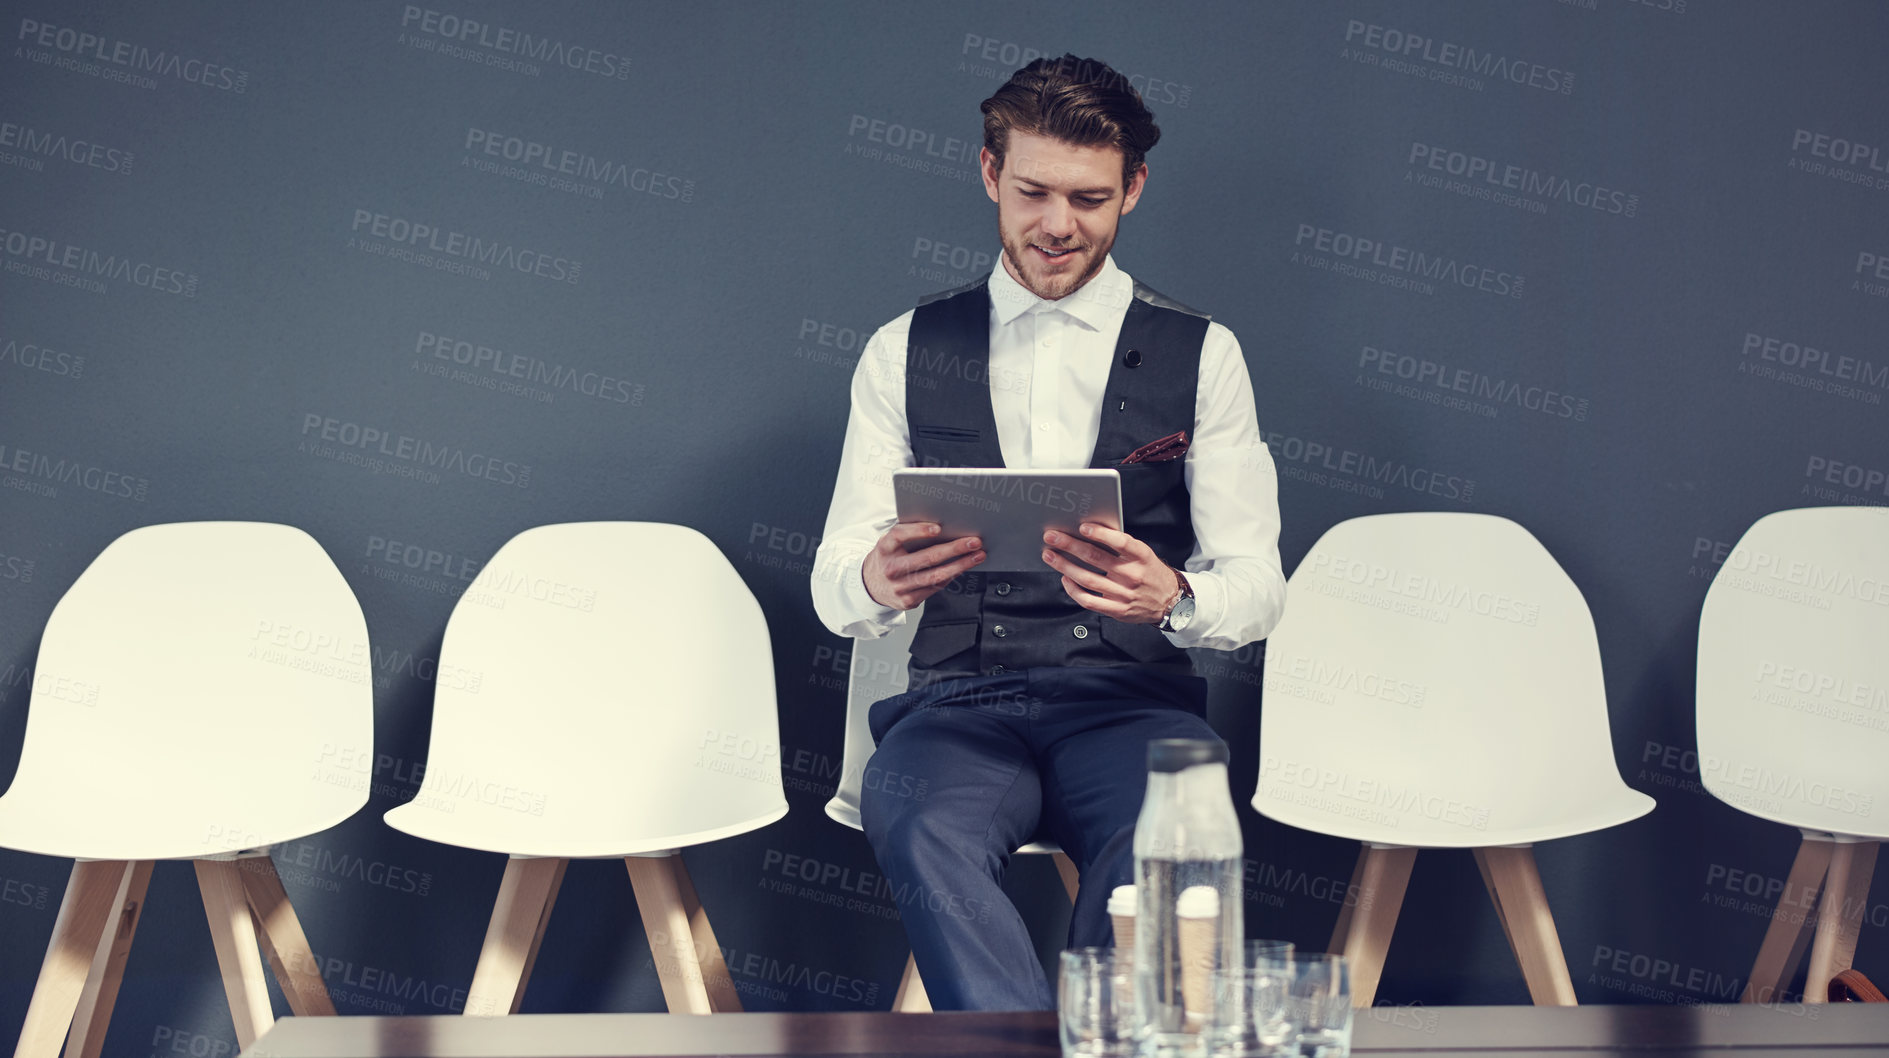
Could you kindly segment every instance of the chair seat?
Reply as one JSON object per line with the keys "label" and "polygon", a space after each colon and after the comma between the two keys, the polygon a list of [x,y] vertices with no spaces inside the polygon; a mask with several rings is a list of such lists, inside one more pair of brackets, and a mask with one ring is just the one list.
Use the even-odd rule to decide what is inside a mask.
{"label": "chair seat", "polygon": [[[1863,816],[1846,819],[1841,830],[1833,827],[1829,812],[1809,811],[1789,803],[1774,808],[1767,805],[1776,803],[1776,799],[1755,795],[1736,787],[1706,783],[1707,790],[1729,805],[1748,815],[1806,831],[1819,832],[1838,843],[1889,842],[1889,820]],[[1872,804],[1850,794],[1855,805]]]}
{"label": "chair seat", "polygon": [[[359,808],[346,796],[338,803],[302,805],[292,820],[274,805],[265,817],[251,816],[227,788],[197,791],[165,790],[164,795],[104,804],[87,803],[82,789],[48,790],[43,787],[11,791],[0,802],[0,847],[51,857],[92,860],[177,860],[199,858],[302,839],[342,823]],[[110,826],[91,825],[108,816]]]}
{"label": "chair seat", "polygon": [[[857,805],[843,803],[840,799],[836,798],[829,801],[826,807],[826,814],[833,820],[856,830],[864,830]],[[1046,841],[1034,841],[1014,851],[1021,854],[1047,854],[1052,855],[1063,851],[1058,843]]]}
{"label": "chair seat", "polygon": [[[863,830],[859,806],[863,771],[875,747],[867,726],[870,707],[881,699],[903,692],[908,686],[909,647],[923,614],[923,604],[909,612],[904,623],[881,639],[854,641],[849,672],[848,701],[841,784],[825,807],[827,816],[855,830]],[[1029,854],[1056,854],[1062,851],[1055,842],[1032,842],[1014,851]]]}
{"label": "chair seat", "polygon": [[[1260,787],[1252,804],[1265,817],[1303,830],[1375,844],[1421,848],[1474,848],[1532,844],[1585,834],[1626,823],[1650,812],[1657,804],[1652,797],[1623,786],[1598,796],[1588,790],[1584,802],[1567,804],[1563,813],[1533,812],[1524,825],[1488,826],[1486,820],[1494,814],[1463,805],[1440,804],[1398,814],[1388,813],[1388,825],[1336,811],[1298,804],[1289,798],[1272,796],[1272,788]],[[1372,811],[1368,803],[1360,802],[1355,806],[1361,816]]]}
{"label": "chair seat", "polygon": [[540,817],[521,812],[474,812],[438,810],[413,802],[389,810],[384,817],[389,826],[413,836],[463,848],[519,856],[571,858],[614,858],[678,849],[743,834],[783,818],[789,809],[785,802],[752,818],[708,828],[655,833],[625,826],[613,827],[609,815],[593,808],[585,812],[586,825],[581,836],[568,827],[546,827]]}

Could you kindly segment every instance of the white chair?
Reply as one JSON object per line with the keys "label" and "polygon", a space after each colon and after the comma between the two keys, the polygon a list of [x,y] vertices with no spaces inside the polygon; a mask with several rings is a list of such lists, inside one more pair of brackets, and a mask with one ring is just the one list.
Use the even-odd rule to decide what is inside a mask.
{"label": "white chair", "polygon": [[[742,834],[777,820],[787,812],[779,769],[778,728],[771,648],[763,612],[741,578],[709,539],[683,526],[639,522],[591,522],[541,526],[518,534],[500,549],[456,604],[445,631],[434,708],[426,771],[414,800],[385,814],[389,826],[432,841],[510,855],[465,1006],[466,1014],[514,1014],[522,999],[567,863],[571,858],[624,858],[669,1011],[696,1013],[742,1009],[713,933],[679,853],[680,848]],[[765,747],[768,766],[755,767],[744,748]]]}
{"label": "white chair", "polygon": [[[923,604],[909,612],[905,622],[881,638],[853,641],[849,670],[847,710],[840,783],[825,809],[829,817],[856,830],[863,829],[860,814],[860,792],[867,763],[876,747],[869,729],[869,710],[874,703],[905,691],[909,686],[910,646],[923,613]],[[909,957],[891,1007],[894,1012],[929,1012],[931,1007],[914,960]],[[1078,872],[1072,861],[1055,843],[1035,841],[1014,851],[1023,854],[1051,854],[1071,903],[1078,893]]]}
{"label": "white chair", "polygon": [[1804,1000],[1824,1003],[1830,978],[1852,964],[1880,841],[1889,838],[1889,630],[1889,510],[1875,507],[1826,507],[1780,511],[1760,518],[1734,547],[1707,592],[1699,630],[1696,719],[1700,772],[1707,791],[1748,814],[1800,829],[1801,845],[1749,977],[1743,1001],[1773,1003],[1802,960],[1807,931],[1815,927]]}
{"label": "white chair", "polygon": [[362,612],[347,583],[318,543],[297,528],[268,523],[198,522],[136,528],[108,545],[64,594],[48,620],[39,651],[19,770],[0,804],[0,847],[76,860],[15,1053],[22,1058],[52,1058],[67,1041],[67,1058],[92,1058],[100,1052],[155,860],[192,860],[239,1043],[246,1048],[274,1023],[257,944],[260,940],[295,1015],[334,1014],[335,1010],[266,848],[333,827],[367,803],[367,784],[354,774],[324,767],[338,745],[372,757],[371,653]]}
{"label": "white chair", "polygon": [[1572,1005],[1574,991],[1532,854],[1531,844],[1619,825],[1652,810],[1653,799],[1626,787],[1615,766],[1595,626],[1579,591],[1536,539],[1512,520],[1468,513],[1406,513],[1348,519],[1324,534],[1289,579],[1287,613],[1268,641],[1261,724],[1259,779],[1252,804],[1263,816],[1303,829],[1362,842],[1353,880],[1362,896],[1342,910],[1329,948],[1353,961],[1352,993],[1358,1006],[1371,1005],[1418,848],[1471,848],[1535,1004]]}

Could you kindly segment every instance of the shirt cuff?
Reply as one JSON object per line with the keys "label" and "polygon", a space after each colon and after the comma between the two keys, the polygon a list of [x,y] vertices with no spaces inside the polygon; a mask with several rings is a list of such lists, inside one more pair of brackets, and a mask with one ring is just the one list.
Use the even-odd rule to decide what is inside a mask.
{"label": "shirt cuff", "polygon": [[899,623],[897,619],[904,611],[882,605],[869,594],[863,579],[863,568],[864,554],[849,558],[843,565],[842,590],[848,612],[860,617],[883,634]]}

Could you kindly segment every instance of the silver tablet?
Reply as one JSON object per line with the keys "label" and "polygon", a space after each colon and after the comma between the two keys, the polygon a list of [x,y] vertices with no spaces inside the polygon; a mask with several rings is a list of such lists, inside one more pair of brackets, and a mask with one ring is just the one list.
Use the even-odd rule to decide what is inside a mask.
{"label": "silver tablet", "polygon": [[972,535],[980,536],[987,558],[976,571],[1041,572],[1050,570],[1041,559],[1044,531],[1053,529],[1076,535],[1081,522],[1093,522],[1119,530],[1122,526],[1120,476],[1113,468],[1051,471],[953,467],[896,470],[893,480],[898,522],[937,522],[941,527],[941,534],[918,547]]}

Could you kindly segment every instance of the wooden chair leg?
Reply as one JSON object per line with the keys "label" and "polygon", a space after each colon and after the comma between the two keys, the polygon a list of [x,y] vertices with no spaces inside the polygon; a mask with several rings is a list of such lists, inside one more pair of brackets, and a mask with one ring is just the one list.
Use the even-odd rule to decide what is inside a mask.
{"label": "wooden chair leg", "polygon": [[115,906],[115,899],[129,865],[124,861],[79,861],[74,864],[15,1050],[15,1058],[56,1058],[70,1029],[98,949]]}
{"label": "wooden chair leg", "polygon": [[1572,982],[1530,846],[1481,848],[1474,850],[1484,874],[1535,1005],[1575,1006],[1576,1002]]}
{"label": "wooden chair leg", "polygon": [[1390,941],[1401,907],[1417,851],[1415,847],[1384,847],[1365,845],[1357,871],[1358,899],[1346,922],[1347,930],[1341,951],[1350,967],[1350,977],[1354,1007],[1367,1008],[1373,1005]]}
{"label": "wooden chair leg", "polygon": [[915,958],[909,955],[891,1008],[894,1013],[931,1013],[932,1009],[923,983],[915,964]]}
{"label": "wooden chair leg", "polygon": [[1872,842],[1840,842],[1834,847],[1819,908],[1805,986],[1805,1003],[1826,1003],[1829,981],[1838,973],[1852,967],[1880,843]]}
{"label": "wooden chair leg", "polygon": [[709,1014],[712,1009],[695,951],[693,933],[672,865],[673,856],[654,857],[630,856],[625,859],[638,909],[649,942],[669,1013]]}
{"label": "wooden chair leg", "polygon": [[702,907],[683,858],[678,854],[670,857],[683,908],[689,920],[694,951],[708,994],[711,1009],[718,1013],[743,1013],[743,1008],[707,914]]}
{"label": "wooden chair leg", "polygon": [[274,1019],[254,925],[237,861],[200,859],[193,862],[239,1046],[245,1050],[273,1025]]}
{"label": "wooden chair leg", "polygon": [[1816,917],[1817,895],[1824,882],[1836,844],[1826,836],[1814,837],[1806,831],[1790,870],[1785,889],[1772,916],[1740,999],[1741,1003],[1774,1003],[1793,977],[1804,956]]}
{"label": "wooden chair leg", "polygon": [[106,926],[94,956],[66,1043],[64,1058],[98,1058],[110,1019],[143,906],[154,861],[134,861],[125,864]]}
{"label": "wooden chair leg", "polygon": [[[1329,954],[1342,954],[1349,935],[1354,909],[1353,903],[1347,902],[1342,904],[1327,949]],[[1358,856],[1355,862],[1347,892],[1361,894],[1364,870],[1370,848],[1370,844],[1361,842]]]}
{"label": "wooden chair leg", "polygon": [[470,1016],[507,1016],[518,1011],[569,860],[562,858],[511,857],[506,865],[463,1012]]}
{"label": "wooden chair leg", "polygon": [[1500,927],[1513,956],[1520,966],[1522,959],[1521,953],[1516,947],[1506,912],[1502,904],[1501,896],[1489,867],[1489,862],[1482,849],[1472,849],[1472,854],[1499,922]]}
{"label": "wooden chair leg", "polygon": [[1053,854],[1053,858],[1067,895],[1072,905],[1076,901],[1079,890],[1079,873],[1076,866],[1066,853],[1059,850]]}
{"label": "wooden chair leg", "polygon": [[312,950],[271,859],[266,854],[237,860],[248,903],[255,916],[261,947],[295,1016],[335,1016],[336,1011]]}

